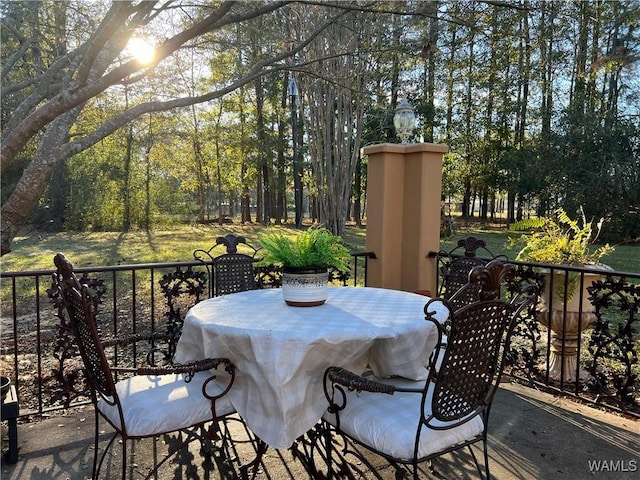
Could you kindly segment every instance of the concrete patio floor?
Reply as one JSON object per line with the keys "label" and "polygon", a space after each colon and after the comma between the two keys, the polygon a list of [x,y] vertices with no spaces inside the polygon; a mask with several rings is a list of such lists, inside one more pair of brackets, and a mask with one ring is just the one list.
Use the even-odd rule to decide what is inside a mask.
{"label": "concrete patio floor", "polygon": [[[594,479],[611,480],[637,479],[640,471],[640,422],[601,411],[515,384],[504,382],[497,394],[492,408],[489,431],[489,452],[492,477],[498,480]],[[2,480],[45,480],[56,479],[83,480],[90,477],[93,454],[93,414],[91,406],[40,422],[18,425],[19,460],[16,464],[1,464]],[[301,461],[288,450],[269,449],[256,479],[293,480],[313,478],[305,469]],[[425,465],[421,479],[479,479],[469,453],[462,451],[444,456],[434,462],[431,470]],[[158,479],[219,479],[218,473],[204,470],[198,451],[197,441],[190,451],[162,467]],[[145,439],[132,449],[136,466],[134,478],[142,478],[145,468],[154,455],[154,441]],[[355,478],[396,480],[395,470],[380,459],[369,455],[375,470]],[[115,445],[113,461],[103,468],[104,478],[119,478],[119,445]],[[252,458],[247,446],[238,456]],[[366,470],[363,463],[352,460],[357,469]],[[155,454],[162,456],[162,443]]]}

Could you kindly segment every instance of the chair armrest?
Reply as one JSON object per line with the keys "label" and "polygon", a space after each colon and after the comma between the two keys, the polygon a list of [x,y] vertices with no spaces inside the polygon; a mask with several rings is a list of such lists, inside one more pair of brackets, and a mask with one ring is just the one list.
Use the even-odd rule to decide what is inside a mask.
{"label": "chair armrest", "polygon": [[395,391],[395,386],[379,382],[376,381],[361,375],[356,374],[341,367],[329,367],[325,372],[325,384],[327,379],[333,384],[341,385],[345,387],[350,391],[358,391],[356,392],[366,391],[376,393],[380,393],[393,394]]}
{"label": "chair armrest", "polygon": [[102,342],[103,347],[121,346],[125,346],[142,341],[164,341],[168,340],[167,334],[159,332],[146,332],[144,333],[140,333],[125,335],[121,337],[104,339]]}
{"label": "chair armrest", "polygon": [[395,386],[379,382],[358,374],[352,372],[340,367],[330,367],[325,370],[323,386],[325,396],[329,404],[328,412],[336,414],[347,406],[347,394],[346,390],[360,392],[365,391],[375,393],[384,393],[392,395],[395,391]]}
{"label": "chair armrest", "polygon": [[179,374],[187,374],[185,381],[189,382],[197,372],[206,371],[213,369],[217,369],[222,363],[226,372],[235,377],[235,368],[231,362],[227,359],[221,358],[214,359],[207,359],[194,361],[183,364],[173,364],[165,366],[144,366],[132,368],[122,367],[112,367],[112,371],[123,373],[131,373],[137,375],[156,375]]}
{"label": "chair armrest", "polygon": [[[162,332],[145,332],[143,333],[128,334],[115,338],[107,338],[101,341],[103,348],[116,347],[131,347],[143,342],[147,343],[152,348],[148,348],[145,355],[147,364],[151,366],[162,365],[171,365],[171,356],[172,358],[171,344],[172,340],[169,334]],[[154,344],[162,344],[159,346]]]}

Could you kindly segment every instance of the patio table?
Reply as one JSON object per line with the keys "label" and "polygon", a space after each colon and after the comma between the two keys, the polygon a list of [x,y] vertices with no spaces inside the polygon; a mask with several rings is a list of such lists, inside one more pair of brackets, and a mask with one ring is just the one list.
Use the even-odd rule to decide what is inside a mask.
{"label": "patio table", "polygon": [[[294,307],[284,304],[281,289],[255,290],[220,296],[200,302],[188,311],[174,359],[178,363],[215,356],[228,358],[236,365],[236,381],[229,394],[232,403],[249,428],[265,443],[276,448],[288,448],[320,419],[327,405],[322,386],[323,374],[326,368],[333,365],[346,367],[357,372],[363,372],[368,366],[378,376],[396,375],[415,380],[426,379],[427,372],[424,366],[438,338],[432,323],[424,321],[423,307],[430,298],[418,294],[394,290],[366,287],[330,287],[326,304],[313,307]],[[437,302],[434,306],[437,319],[446,320],[447,309]]]}

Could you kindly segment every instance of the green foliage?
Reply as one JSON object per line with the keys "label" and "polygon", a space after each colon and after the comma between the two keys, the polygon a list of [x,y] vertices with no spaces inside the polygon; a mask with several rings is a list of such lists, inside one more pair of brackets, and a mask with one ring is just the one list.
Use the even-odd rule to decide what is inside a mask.
{"label": "green foliage", "polygon": [[540,218],[523,220],[510,226],[510,231],[527,231],[518,239],[511,239],[512,242],[524,244],[517,256],[516,260],[563,265],[583,266],[598,264],[602,257],[612,252],[613,248],[608,244],[592,249],[591,244],[597,240],[602,227],[603,219],[599,221],[594,232],[593,221],[587,222],[583,210],[581,209],[581,222],[571,219],[562,208],[555,210],[556,218]]}
{"label": "green foliage", "polygon": [[[516,256],[516,260],[527,261],[550,264],[580,266],[598,265],[602,257],[612,252],[613,248],[608,244],[592,249],[591,244],[597,240],[603,224],[603,218],[598,223],[594,233],[593,221],[587,223],[584,211],[580,208],[581,222],[571,219],[561,207],[555,211],[556,218],[541,218],[521,221],[514,224],[509,229],[513,231],[530,231],[530,233],[522,235],[520,239],[514,241],[524,243],[524,246]],[[574,293],[580,279],[580,275],[576,273],[570,273],[568,279],[567,295],[569,299]],[[565,297],[564,284],[561,280],[555,283],[554,298],[559,301],[563,301]]]}
{"label": "green foliage", "polygon": [[350,252],[344,245],[341,237],[332,234],[325,228],[310,228],[295,236],[287,236],[279,232],[265,232],[257,237],[263,248],[263,264],[277,264],[292,267],[319,267],[330,266],[342,271],[346,270],[350,257]]}
{"label": "green foliage", "polygon": [[563,192],[568,197],[564,207],[569,209],[582,204],[589,215],[597,218],[603,216],[610,220],[605,233],[607,241],[616,242],[637,239],[640,235],[640,217],[639,213],[640,199],[640,142],[640,124],[619,120],[612,126],[596,124],[580,116],[576,121],[575,129],[567,129],[566,134],[559,139],[559,145],[564,147],[565,158],[569,161],[566,166],[565,175],[571,174]]}

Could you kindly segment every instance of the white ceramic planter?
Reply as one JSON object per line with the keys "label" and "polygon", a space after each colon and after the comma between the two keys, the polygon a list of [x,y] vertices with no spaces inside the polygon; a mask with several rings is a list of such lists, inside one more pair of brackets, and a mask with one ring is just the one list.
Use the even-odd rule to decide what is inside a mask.
{"label": "white ceramic planter", "polygon": [[301,307],[305,307],[322,305],[326,300],[328,292],[328,275],[327,268],[307,268],[283,267],[283,273],[282,284],[283,298],[287,305]]}

